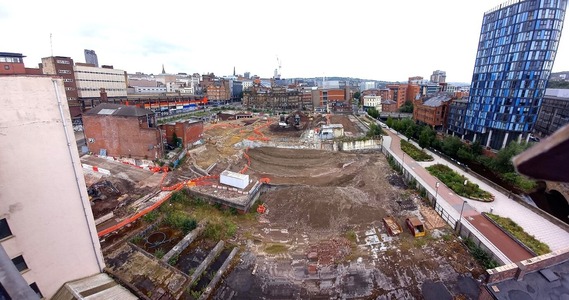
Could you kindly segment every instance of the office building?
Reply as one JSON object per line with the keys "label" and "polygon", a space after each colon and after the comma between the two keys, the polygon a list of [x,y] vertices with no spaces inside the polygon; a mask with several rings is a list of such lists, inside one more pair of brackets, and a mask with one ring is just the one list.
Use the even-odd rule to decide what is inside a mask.
{"label": "office building", "polygon": [[446,81],[446,72],[444,71],[439,70],[435,70],[431,76],[430,77],[430,81],[436,83],[445,83]]}
{"label": "office building", "polygon": [[84,49],[85,61],[88,64],[90,64],[94,66],[95,67],[99,67],[97,54],[96,54],[94,50],[92,50]]}
{"label": "office building", "polygon": [[74,67],[74,61],[70,57],[56,56],[42,58],[41,68],[43,74],[59,76],[63,78],[64,87],[64,91],[72,118],[79,118],[82,112],[81,105],[78,99],[78,94],[73,65]]}
{"label": "office building", "polygon": [[534,129],[535,132],[542,136],[548,136],[552,134],[560,128],[569,123],[569,89],[546,89],[545,95],[542,103]]}
{"label": "office building", "polygon": [[504,148],[510,141],[527,141],[534,127],[547,83],[555,59],[562,28],[567,4],[567,0],[551,1],[510,1],[500,5],[484,14],[477,53],[470,90],[470,96],[463,125],[463,131],[459,132],[460,136],[473,142],[478,141],[483,145],[496,149]]}
{"label": "office building", "polygon": [[[0,173],[0,181],[3,185],[0,206],[0,247],[2,271],[0,278],[0,299],[33,299],[22,292],[14,282],[18,281],[30,286],[40,297],[50,298],[67,282],[101,273],[105,267],[95,226],[75,140],[68,106],[65,100],[65,85],[63,79],[50,76],[0,75],[0,103],[3,112],[0,116],[0,126],[2,130],[0,137],[0,163],[4,171]],[[12,261],[14,265],[6,264],[6,257]]]}

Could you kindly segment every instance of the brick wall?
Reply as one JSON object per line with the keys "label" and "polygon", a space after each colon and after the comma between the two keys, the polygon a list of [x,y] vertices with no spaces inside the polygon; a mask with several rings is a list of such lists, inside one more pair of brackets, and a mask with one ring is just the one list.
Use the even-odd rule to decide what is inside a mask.
{"label": "brick wall", "polygon": [[137,117],[132,117],[102,116],[97,115],[83,115],[83,121],[86,140],[89,151],[99,155],[101,149],[106,149],[107,156],[120,157],[129,157],[154,159],[162,156],[159,131],[155,128],[141,128]]}

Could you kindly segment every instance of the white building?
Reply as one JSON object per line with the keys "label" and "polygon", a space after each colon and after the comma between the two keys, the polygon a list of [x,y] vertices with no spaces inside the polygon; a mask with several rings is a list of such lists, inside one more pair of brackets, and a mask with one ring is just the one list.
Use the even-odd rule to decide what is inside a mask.
{"label": "white building", "polygon": [[1,293],[6,292],[13,299],[30,299],[26,285],[30,285],[49,300],[66,282],[100,273],[105,266],[95,226],[73,132],[68,105],[66,101],[63,80],[52,76],[0,76],[0,106],[2,110],[0,117],[0,192],[0,275]]}
{"label": "white building", "polygon": [[363,97],[363,107],[366,108],[376,108],[380,113],[381,111],[381,96],[377,95],[367,95]]}
{"label": "white building", "polygon": [[243,80],[242,82],[242,86],[243,90],[245,90],[252,87],[253,85],[253,81],[251,80]]}
{"label": "white building", "polygon": [[167,88],[165,86],[157,87],[148,87],[134,86],[134,93],[137,94],[163,94],[167,92]]}
{"label": "white building", "polygon": [[360,90],[362,91],[376,88],[376,86],[375,82],[371,81],[367,81],[369,82],[361,82],[360,85]]}
{"label": "white building", "polygon": [[127,97],[127,88],[125,71],[116,69],[104,68],[100,68],[89,66],[79,65],[75,64],[74,70],[78,93],[79,98],[96,98],[100,97],[100,89],[104,88],[107,94],[107,97]]}

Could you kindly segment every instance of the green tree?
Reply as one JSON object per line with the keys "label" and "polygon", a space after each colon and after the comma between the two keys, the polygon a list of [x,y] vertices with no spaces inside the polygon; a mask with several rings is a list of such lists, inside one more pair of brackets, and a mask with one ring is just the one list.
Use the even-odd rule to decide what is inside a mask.
{"label": "green tree", "polygon": [[368,133],[367,131],[367,136],[370,137],[378,136],[383,134],[383,132],[382,128],[377,125],[378,124],[372,123],[369,128]]}
{"label": "green tree", "polygon": [[448,155],[455,157],[456,157],[458,151],[463,145],[462,141],[457,137],[452,136],[448,136],[444,138],[444,139],[441,146],[441,150]]}
{"label": "green tree", "polygon": [[527,149],[530,145],[526,143],[520,143],[512,141],[504,148],[498,151],[497,155],[494,159],[494,167],[496,171],[503,173],[508,173],[516,171],[512,162],[512,158]]}
{"label": "green tree", "polygon": [[359,91],[357,93],[356,91],[353,95],[353,98],[359,100],[360,100],[361,95]]}
{"label": "green tree", "polygon": [[178,138],[176,133],[174,132],[172,136],[172,142],[175,147],[177,147],[181,146],[182,142],[181,138]]}
{"label": "green tree", "polygon": [[385,124],[389,127],[393,127],[394,123],[394,119],[390,116],[389,116],[386,121]]}
{"label": "green tree", "polygon": [[436,134],[434,130],[433,130],[428,126],[424,126],[421,130],[419,137],[419,146],[423,149],[431,146],[436,137]]}
{"label": "green tree", "polygon": [[403,113],[413,113],[413,103],[410,101],[406,101],[403,106],[400,107],[399,111]]}
{"label": "green tree", "polygon": [[376,108],[372,107],[367,110],[368,116],[369,114],[372,118],[377,119],[379,117],[379,113]]}

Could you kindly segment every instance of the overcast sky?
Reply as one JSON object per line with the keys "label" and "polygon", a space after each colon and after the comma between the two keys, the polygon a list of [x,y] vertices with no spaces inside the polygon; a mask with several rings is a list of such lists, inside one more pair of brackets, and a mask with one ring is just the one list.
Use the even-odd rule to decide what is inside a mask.
{"label": "overcast sky", "polygon": [[[238,1],[234,0],[200,1],[42,1],[0,1],[0,23],[3,39],[0,51],[24,53],[27,67],[36,67],[43,57],[51,56],[50,32],[53,40],[53,54],[57,56],[70,56],[77,62],[84,62],[83,49],[96,50],[100,64],[107,64],[130,72],[159,73],[163,63],[168,73],[200,73],[213,72],[217,75],[231,75],[235,66],[238,75],[248,71],[263,77],[271,77],[277,65],[277,55],[282,62],[282,78],[299,77],[342,76],[391,81],[404,81],[410,76],[421,76],[428,78],[433,71],[439,69],[447,72],[447,82],[470,82],[472,74],[483,13],[503,2],[496,0],[475,0],[323,1],[308,0],[264,1]],[[562,35],[553,71],[569,71],[569,33]]]}

